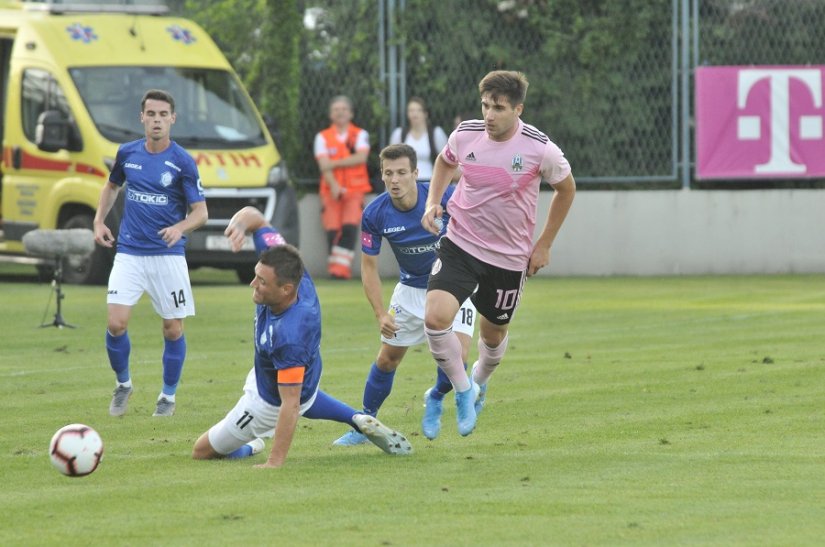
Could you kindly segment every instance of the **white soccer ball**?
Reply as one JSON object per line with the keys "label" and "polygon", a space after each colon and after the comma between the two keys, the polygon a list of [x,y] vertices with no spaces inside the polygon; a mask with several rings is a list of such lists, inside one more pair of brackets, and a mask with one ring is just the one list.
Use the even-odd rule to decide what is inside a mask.
{"label": "white soccer ball", "polygon": [[55,468],[63,474],[72,477],[78,477],[90,474],[98,467],[103,455],[103,443],[99,434],[91,427],[81,424],[70,424],[58,430],[52,437],[49,450],[51,461]]}

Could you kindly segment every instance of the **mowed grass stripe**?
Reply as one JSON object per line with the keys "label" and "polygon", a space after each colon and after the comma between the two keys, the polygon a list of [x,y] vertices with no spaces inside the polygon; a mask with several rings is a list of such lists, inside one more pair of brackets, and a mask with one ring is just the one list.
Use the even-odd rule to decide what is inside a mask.
{"label": "mowed grass stripe", "polygon": [[[825,276],[762,276],[643,278],[530,278],[512,329],[509,352],[490,385],[488,403],[472,436],[461,438],[456,432],[454,403],[447,396],[441,437],[431,442],[420,436],[421,396],[434,377],[434,365],[425,346],[411,349],[396,376],[394,388],[379,417],[409,435],[416,451],[410,458],[389,458],[372,446],[343,449],[329,446],[346,428],[332,423],[302,420],[286,467],[272,472],[250,468],[264,456],[241,462],[193,462],[189,457],[193,441],[235,403],[252,360],[250,289],[208,270],[209,282],[199,284],[199,271],[193,274],[198,315],[186,321],[188,352],[176,417],[165,422],[150,417],[160,384],[160,323],[145,298],[135,310],[131,326],[135,391],[127,416],[115,420],[106,413],[113,382],[103,346],[105,290],[94,287],[68,287],[63,315],[79,329],[38,329],[49,287],[23,283],[0,284],[3,307],[16,311],[0,316],[0,396],[5,404],[0,433],[3,493],[0,497],[0,543],[7,545],[94,544],[211,545],[276,542],[293,545],[675,545],[817,545],[825,535],[825,342]],[[336,283],[318,281],[324,313],[324,389],[357,408],[368,368],[379,349],[374,319],[358,282]],[[101,432],[107,452],[99,470],[86,479],[65,479],[49,466],[46,450],[53,431],[72,420],[91,424]]]}

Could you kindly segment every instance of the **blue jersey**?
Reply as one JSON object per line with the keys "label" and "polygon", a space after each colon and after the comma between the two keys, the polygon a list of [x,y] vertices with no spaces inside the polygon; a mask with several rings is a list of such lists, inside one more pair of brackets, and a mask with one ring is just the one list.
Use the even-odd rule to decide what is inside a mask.
{"label": "blue jersey", "polygon": [[189,203],[204,201],[204,195],[196,165],[191,156],[181,147],[173,142],[162,152],[154,154],[145,149],[146,138],[124,144],[119,147],[109,180],[120,187],[126,183],[124,211],[117,240],[117,250],[126,254],[145,256],[171,254],[183,256],[186,236],[170,248],[157,233],[162,229],[174,225],[187,217]]}
{"label": "blue jersey", "polygon": [[[362,234],[361,241],[363,253],[374,256],[380,253],[382,237],[387,239],[399,265],[400,271],[400,283],[416,288],[426,288],[429,274],[436,255],[437,242],[446,231],[449,215],[445,213],[442,219],[444,223],[440,236],[436,236],[424,229],[421,224],[430,184],[418,182],[417,187],[418,198],[416,205],[408,211],[400,211],[395,207],[389,194],[385,192],[380,195],[367,206],[363,213],[361,229]],[[440,202],[446,212],[448,202],[454,190],[454,186],[448,186]]]}
{"label": "blue jersey", "polygon": [[[275,406],[282,405],[278,389],[278,371],[295,367],[305,367],[302,389],[300,399],[301,405],[309,400],[318,389],[322,366],[320,351],[321,333],[321,310],[314,283],[306,270],[298,286],[297,301],[281,314],[275,314],[267,305],[257,305],[254,328],[255,360],[254,365],[259,395],[268,403]],[[274,229],[267,227],[256,231],[253,238],[259,254],[270,247],[285,243],[283,237]]]}

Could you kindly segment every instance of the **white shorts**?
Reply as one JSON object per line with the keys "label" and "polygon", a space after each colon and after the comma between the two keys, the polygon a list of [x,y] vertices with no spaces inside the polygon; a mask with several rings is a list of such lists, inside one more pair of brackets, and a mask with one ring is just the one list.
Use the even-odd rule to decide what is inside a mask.
{"label": "white shorts", "polygon": [[[412,287],[398,283],[395,288],[390,302],[389,311],[394,317],[398,330],[394,338],[387,338],[382,335],[381,340],[391,346],[410,347],[424,342],[426,338],[424,320],[426,297],[426,289]],[[454,332],[473,336],[476,314],[476,310],[469,297],[461,306],[454,320],[452,327]]]}
{"label": "white shorts", "polygon": [[[280,407],[274,406],[263,400],[258,393],[254,368],[248,373],[244,387],[244,393],[231,411],[219,422],[208,431],[208,440],[213,449],[221,455],[227,455],[256,438],[272,438],[278,418]],[[301,404],[299,413],[303,415],[314,403],[317,395],[317,391],[306,403]]]}
{"label": "white shorts", "polygon": [[109,278],[107,303],[134,306],[145,292],[149,294],[156,313],[165,319],[178,319],[195,315],[195,308],[187,264],[184,256],[178,255],[136,256],[117,252]]}

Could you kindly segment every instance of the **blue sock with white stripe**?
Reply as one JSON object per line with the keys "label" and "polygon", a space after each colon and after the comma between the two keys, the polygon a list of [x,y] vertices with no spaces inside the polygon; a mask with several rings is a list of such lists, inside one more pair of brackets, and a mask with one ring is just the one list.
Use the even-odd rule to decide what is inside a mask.
{"label": "blue sock with white stripe", "polygon": [[122,384],[130,381],[129,364],[129,359],[131,347],[128,332],[124,332],[122,335],[115,337],[107,329],[105,338],[106,342],[106,347],[109,358],[111,368],[116,374],[118,382]]}
{"label": "blue sock with white stripe", "polygon": [[363,407],[365,413],[375,416],[383,403],[391,392],[394,379],[395,371],[387,372],[383,371],[377,367],[376,363],[373,362],[367,379],[363,396]]}
{"label": "blue sock with white stripe", "polygon": [[313,404],[302,416],[311,419],[321,419],[335,421],[348,424],[355,429],[357,428],[352,418],[358,411],[342,402],[319,390]]}
{"label": "blue sock with white stripe", "polygon": [[232,452],[226,456],[229,459],[238,459],[248,457],[252,455],[253,451],[252,447],[248,444],[244,444],[239,448]]}
{"label": "blue sock with white stripe", "polygon": [[186,345],[185,336],[181,335],[177,340],[171,340],[165,339],[164,351],[162,359],[163,369],[163,383],[162,394],[169,396],[174,396],[181,376],[186,352]]}

